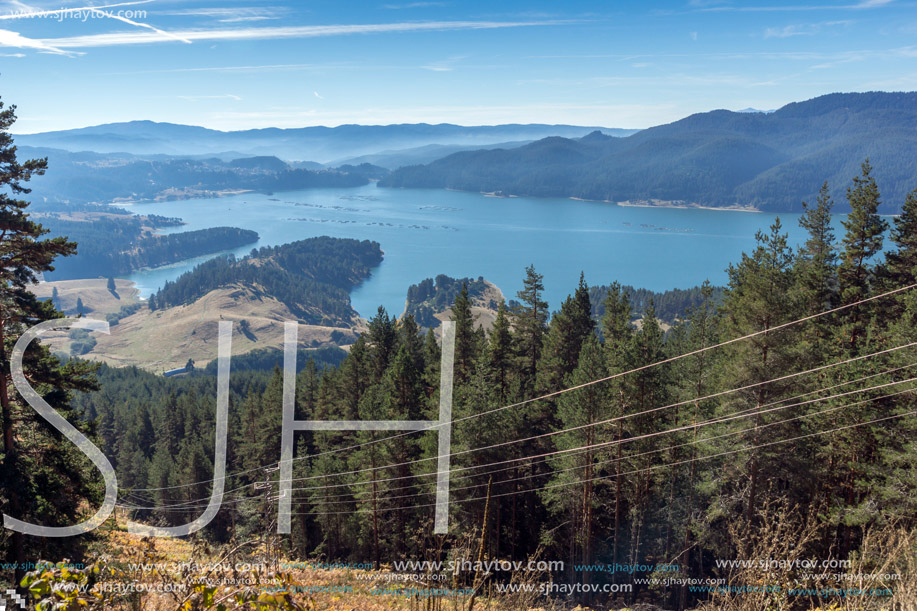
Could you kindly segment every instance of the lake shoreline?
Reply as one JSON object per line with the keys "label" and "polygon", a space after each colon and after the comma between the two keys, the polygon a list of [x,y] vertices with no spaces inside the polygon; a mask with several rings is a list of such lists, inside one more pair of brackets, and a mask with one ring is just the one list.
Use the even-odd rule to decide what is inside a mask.
{"label": "lake shoreline", "polygon": [[643,208],[691,209],[721,211],[761,213],[760,209],[750,206],[731,205],[718,207],[712,206],[706,206],[698,204],[681,204],[665,201],[646,201],[630,202],[630,200],[621,202],[610,202],[622,207]]}
{"label": "lake shoreline", "polygon": [[188,189],[186,190],[169,190],[165,191],[153,198],[134,199],[132,198],[116,198],[107,202],[101,202],[105,205],[118,206],[130,206],[157,203],[184,201],[198,199],[206,199],[221,198],[257,192],[256,190],[250,189],[199,190]]}
{"label": "lake shoreline", "polygon": [[[529,196],[512,194],[508,194],[501,191],[481,191],[477,193],[485,197],[505,199],[524,198],[547,199],[568,199],[573,201],[614,204],[618,206],[636,208],[691,209],[759,213],[763,211],[752,206],[731,205],[727,206],[707,206],[699,204],[677,203],[666,200],[640,200],[632,202],[628,200],[623,201],[599,200],[571,196],[564,198],[563,196],[553,197]],[[476,192],[445,187],[446,191],[474,193]]]}

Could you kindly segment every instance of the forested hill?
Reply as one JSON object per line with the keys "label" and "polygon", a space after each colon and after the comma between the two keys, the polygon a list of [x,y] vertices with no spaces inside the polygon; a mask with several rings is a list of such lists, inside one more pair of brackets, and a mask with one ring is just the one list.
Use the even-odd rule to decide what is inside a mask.
{"label": "forested hill", "polygon": [[405,315],[412,315],[420,327],[433,328],[440,326],[440,321],[434,315],[446,311],[454,306],[456,298],[464,285],[467,289],[469,298],[475,301],[485,301],[490,309],[497,310],[498,304],[488,299],[488,290],[490,286],[481,276],[476,279],[468,278],[455,279],[440,273],[435,279],[427,278],[419,283],[409,287],[407,293]]}
{"label": "forested hill", "polygon": [[242,158],[226,161],[217,158],[199,159],[147,155],[143,157],[126,154],[102,154],[87,152],[74,153],[53,149],[22,147],[21,155],[31,157],[48,157],[50,170],[45,176],[37,177],[32,184],[32,196],[40,205],[47,202],[82,203],[208,197],[222,192],[243,190],[278,191],[314,188],[362,186],[369,182],[364,173],[335,170],[314,170],[295,167],[273,156]]}
{"label": "forested hill", "polygon": [[142,268],[160,266],[199,256],[217,253],[255,243],[260,238],[256,231],[232,227],[218,227],[161,235],[151,234],[157,227],[180,224],[178,220],[115,214],[92,214],[77,216],[50,213],[40,220],[53,236],[65,236],[78,243],[77,256],[56,260],[54,271],[44,274],[47,280],[124,276]]}
{"label": "forested hill", "polygon": [[167,282],[160,291],[150,298],[150,308],[160,308],[189,304],[215,289],[230,286],[244,285],[281,302],[305,323],[347,327],[357,314],[350,306],[349,290],[369,276],[371,268],[378,265],[382,259],[380,245],[376,241],[315,237],[279,246],[254,249],[249,256],[239,259],[232,256],[219,257],[203,263],[171,282]]}
{"label": "forested hill", "polygon": [[899,210],[917,169],[917,93],[872,92],[829,95],[785,106],[772,113],[739,113],[722,110],[693,115],[673,123],[644,130],[625,138],[615,138],[596,132],[579,139],[551,137],[518,148],[459,152],[426,165],[401,168],[379,184],[392,187],[446,188],[517,195],[578,198],[615,201],[661,201],[721,207],[739,205],[772,211],[799,211],[803,200],[813,202],[822,183],[827,179],[840,211],[848,209],[843,195],[851,177],[858,173],[860,161],[868,157],[875,168],[875,177],[884,197],[883,213]]}

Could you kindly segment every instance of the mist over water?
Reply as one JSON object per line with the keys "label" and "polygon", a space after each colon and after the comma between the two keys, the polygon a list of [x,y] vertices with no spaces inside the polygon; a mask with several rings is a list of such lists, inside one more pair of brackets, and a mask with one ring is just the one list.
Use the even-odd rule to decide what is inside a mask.
{"label": "mist over water", "polygon": [[[525,267],[532,263],[544,277],[545,297],[553,311],[575,287],[581,270],[591,286],[615,281],[657,291],[695,286],[708,279],[716,285],[727,282],[726,268],[755,247],[754,232],[767,229],[778,214],[695,209],[641,208],[566,199],[504,198],[441,190],[407,190],[378,188],[374,185],[348,189],[316,189],[272,194],[248,193],[230,197],[136,204],[130,208],[137,213],[181,217],[188,225],[168,230],[172,232],[231,225],[259,232],[260,242],[230,252],[244,256],[254,247],[277,245],[319,235],[377,240],[385,254],[382,264],[352,294],[353,307],[365,318],[374,315],[379,305],[399,316],[403,311],[408,286],[443,273],[453,277],[483,277],[499,286],[509,300],[521,288]],[[144,297],[212,255],[130,275]],[[781,213],[780,218],[794,248],[806,238],[798,223],[799,214]],[[840,215],[835,216],[836,235],[841,238]]]}

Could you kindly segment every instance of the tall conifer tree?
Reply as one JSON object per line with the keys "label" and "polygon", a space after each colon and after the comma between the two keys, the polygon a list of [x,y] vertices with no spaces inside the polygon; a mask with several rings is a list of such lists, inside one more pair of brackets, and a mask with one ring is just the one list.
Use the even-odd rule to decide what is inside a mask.
{"label": "tall conifer tree", "polygon": [[[32,325],[62,316],[51,302],[38,300],[30,291],[41,273],[53,271],[55,258],[75,254],[77,245],[61,237],[43,238],[49,232],[31,219],[27,209],[30,203],[18,197],[29,193],[26,183],[45,172],[47,159],[19,160],[9,130],[16,120],[15,105],[7,108],[0,101],[0,426],[2,430],[2,500],[4,512],[21,520],[50,526],[71,524],[86,500],[96,503],[99,492],[91,466],[82,454],[41,418],[35,417],[13,387],[10,366],[11,351],[18,337]],[[80,424],[70,408],[70,391],[95,389],[92,366],[74,361],[62,366],[46,347],[35,341],[29,345],[24,358],[25,374],[30,383],[48,403],[72,423]],[[8,541],[14,559],[20,562],[60,542],[27,538],[17,531]]]}

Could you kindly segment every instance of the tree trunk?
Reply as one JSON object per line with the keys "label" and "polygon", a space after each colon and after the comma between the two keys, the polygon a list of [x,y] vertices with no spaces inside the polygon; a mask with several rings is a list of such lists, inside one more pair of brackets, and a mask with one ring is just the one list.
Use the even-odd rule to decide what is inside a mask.
{"label": "tree trunk", "polygon": [[[9,513],[14,517],[22,519],[20,498],[15,479],[18,475],[18,469],[15,444],[13,407],[10,395],[10,388],[11,382],[10,373],[5,370],[9,363],[9,358],[6,351],[4,327],[5,321],[0,315],[0,360],[4,365],[4,370],[0,371],[0,405],[2,409],[3,444],[4,452],[3,470],[9,497]],[[25,551],[23,534],[19,532],[13,532],[11,538],[11,545],[17,566],[14,571],[14,583],[18,584],[24,576]]]}
{"label": "tree trunk", "polygon": [[[373,527],[374,565],[376,567],[380,566],[381,559],[379,545],[379,534],[378,519],[377,496],[376,465],[376,454],[375,449],[371,450],[372,484],[372,511]],[[374,433],[372,439],[375,440]]]}

